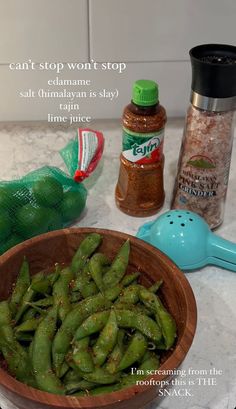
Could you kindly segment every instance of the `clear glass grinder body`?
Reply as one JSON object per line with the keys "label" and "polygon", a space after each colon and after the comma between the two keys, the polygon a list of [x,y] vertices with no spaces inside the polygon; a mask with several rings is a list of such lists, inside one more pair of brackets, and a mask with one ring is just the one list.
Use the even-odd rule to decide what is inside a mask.
{"label": "clear glass grinder body", "polygon": [[171,208],[186,209],[196,212],[204,218],[212,229],[216,228],[222,223],[224,214],[224,207],[227,191],[230,167],[234,130],[236,102],[236,47],[224,45],[212,44],[194,47],[190,52],[193,76],[192,83],[191,102],[187,112],[185,128],[180,152],[177,175],[175,183]]}

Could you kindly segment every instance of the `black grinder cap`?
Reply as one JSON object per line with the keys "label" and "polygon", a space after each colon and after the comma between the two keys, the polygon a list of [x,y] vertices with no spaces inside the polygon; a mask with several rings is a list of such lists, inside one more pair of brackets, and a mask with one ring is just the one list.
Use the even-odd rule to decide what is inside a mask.
{"label": "black grinder cap", "polygon": [[200,95],[213,98],[227,98],[236,96],[236,47],[231,45],[215,44],[203,44],[205,45],[200,45],[193,48],[189,51],[192,67],[192,90]]}

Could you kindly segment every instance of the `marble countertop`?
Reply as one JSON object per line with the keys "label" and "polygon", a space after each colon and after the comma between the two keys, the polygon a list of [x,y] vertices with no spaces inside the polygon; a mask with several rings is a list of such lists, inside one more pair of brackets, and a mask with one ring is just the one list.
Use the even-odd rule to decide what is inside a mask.
{"label": "marble countertop", "polygon": [[[192,396],[167,396],[158,404],[158,409],[235,409],[236,405],[236,274],[216,267],[210,266],[193,273],[186,274],[196,297],[198,312],[198,324],[196,334],[191,348],[181,368],[188,372],[190,368],[195,375],[187,376],[196,384],[190,387]],[[48,165],[57,166],[65,170],[62,160],[58,152],[73,136],[75,131],[62,126],[50,126],[44,123],[2,123],[0,127],[0,179],[18,178],[28,172],[41,166]],[[119,157],[121,142],[121,133],[119,121],[94,121],[90,127],[103,131],[105,138],[105,148],[103,158],[96,171],[86,183],[89,190],[86,213],[78,225],[81,226],[104,227],[122,231],[135,235],[139,226],[145,221],[154,219],[155,217],[144,219],[130,217],[122,213],[116,208],[114,200],[114,189],[117,179],[119,164]],[[162,213],[169,208],[171,195],[175,176],[179,149],[181,141],[184,120],[176,119],[168,122],[165,137],[165,184],[166,198]],[[228,193],[226,205],[224,222],[217,232],[222,237],[236,241],[236,212],[235,208],[236,194],[236,161],[232,160]],[[0,401],[2,409],[13,409],[13,406],[1,396]],[[216,385],[209,385],[210,381],[199,381],[198,378],[215,378]],[[211,370],[215,373],[220,370],[222,375],[205,376]],[[157,402],[147,405],[147,409],[153,409],[157,408]],[[180,395],[181,385],[174,388]],[[236,156],[236,145],[235,143],[232,158]],[[208,383],[199,387],[199,382]]]}

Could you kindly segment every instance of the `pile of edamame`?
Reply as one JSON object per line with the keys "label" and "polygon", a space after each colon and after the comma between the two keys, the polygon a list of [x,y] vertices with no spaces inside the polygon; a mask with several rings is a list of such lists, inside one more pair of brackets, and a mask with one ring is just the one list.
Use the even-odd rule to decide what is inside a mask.
{"label": "pile of edamame", "polygon": [[[158,369],[161,350],[169,350],[174,344],[176,336],[176,325],[173,318],[163,305],[156,294],[162,282],[157,282],[149,288],[142,286],[138,280],[140,272],[126,274],[129,261],[130,245],[129,239],[123,243],[116,256],[112,261],[104,254],[98,251],[103,237],[95,232],[86,236],[75,253],[69,266],[57,265],[47,274],[43,271],[36,274],[31,278],[29,265],[26,259],[24,259],[10,298],[0,302],[0,349],[10,374],[20,381],[30,386],[50,393],[76,396],[93,395],[115,391],[129,386],[146,377],[151,370]],[[134,368],[139,370],[137,375]]]}

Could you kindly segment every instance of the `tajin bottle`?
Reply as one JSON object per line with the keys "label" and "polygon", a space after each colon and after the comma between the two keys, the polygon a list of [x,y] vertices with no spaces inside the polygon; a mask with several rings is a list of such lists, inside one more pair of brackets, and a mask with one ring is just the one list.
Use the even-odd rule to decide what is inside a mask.
{"label": "tajin bottle", "polygon": [[119,176],[115,192],[116,203],[120,210],[132,216],[146,216],[154,214],[162,207],[165,198],[163,182],[164,158],[163,152],[164,130],[166,122],[166,111],[159,103],[158,85],[154,81],[148,80],[139,80],[134,83],[131,103],[125,107],[123,114],[123,135],[122,152],[120,158],[120,169]]}

